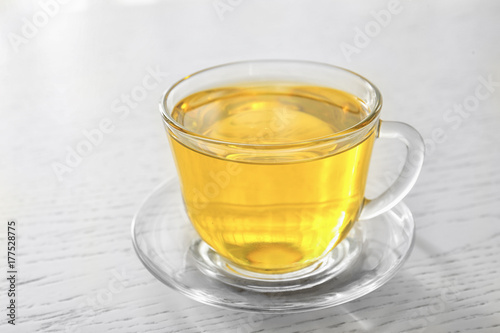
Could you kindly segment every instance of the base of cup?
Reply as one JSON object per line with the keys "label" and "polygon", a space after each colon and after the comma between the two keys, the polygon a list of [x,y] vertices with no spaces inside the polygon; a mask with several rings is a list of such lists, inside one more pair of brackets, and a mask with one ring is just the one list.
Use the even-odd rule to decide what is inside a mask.
{"label": "base of cup", "polygon": [[362,251],[363,241],[362,233],[354,227],[349,234],[349,236],[340,243],[323,258],[306,267],[296,271],[277,274],[265,274],[247,270],[232,263],[218,254],[206,243],[200,239],[194,240],[189,249],[189,255],[192,256],[197,267],[203,274],[227,284],[244,289],[260,292],[284,292],[300,290],[310,288],[333,278],[344,271],[348,267],[358,258]]}
{"label": "base of cup", "polygon": [[194,300],[202,303],[227,309],[265,313],[292,313],[316,310],[336,306],[359,298],[377,289],[389,281],[402,266],[410,254],[414,241],[414,220],[408,207],[402,202],[387,212],[368,220],[361,220],[357,222],[343,241],[320,262],[296,272],[270,276],[266,274],[264,279],[253,272],[234,271],[238,267],[214,265],[222,262],[215,258],[209,247],[198,241],[199,237],[190,223],[184,208],[178,179],[173,179],[161,185],[146,198],[135,216],[131,227],[134,249],[146,269],[162,283]]}

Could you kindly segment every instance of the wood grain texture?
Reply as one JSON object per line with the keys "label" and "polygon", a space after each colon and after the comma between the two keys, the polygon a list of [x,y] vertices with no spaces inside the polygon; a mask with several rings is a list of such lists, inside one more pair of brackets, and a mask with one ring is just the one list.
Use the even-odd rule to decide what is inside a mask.
{"label": "wood grain texture", "polygon": [[[500,332],[500,174],[500,130],[500,70],[499,66],[500,4],[494,1],[400,1],[401,13],[391,15],[390,22],[363,47],[347,58],[342,52],[341,43],[353,44],[357,28],[363,30],[374,17],[371,11],[386,10],[388,1],[335,2],[265,1],[242,2],[220,16],[211,1],[115,1],[99,3],[76,1],[61,6],[48,23],[16,49],[8,39],[10,32],[22,36],[23,18],[31,19],[42,8],[31,1],[6,2],[0,6],[0,154],[0,267],[5,271],[6,220],[14,218],[18,223],[18,315],[16,327],[7,324],[3,310],[0,332],[431,332]],[[383,119],[405,121],[418,129],[427,141],[427,156],[421,177],[405,201],[412,210],[418,227],[415,248],[409,260],[393,279],[373,293],[344,305],[319,311],[289,315],[265,315],[231,311],[197,303],[161,284],[143,267],[134,252],[130,238],[130,222],[145,196],[162,181],[175,175],[175,169],[156,106],[163,91],[176,80],[196,70],[224,62],[259,58],[292,58],[334,63],[365,75],[380,88],[384,96]],[[370,186],[389,183],[400,170],[403,150],[398,145],[378,140],[370,174]],[[59,181],[53,163],[64,163],[69,151],[86,140],[85,132],[97,129],[104,118],[114,127]],[[124,111],[123,95],[131,95],[152,69],[163,72],[156,85]],[[453,112],[454,105],[466,105],[481,84],[481,78],[495,82],[490,88],[479,88],[489,95],[463,114]],[[0,278],[0,308],[5,309],[7,282]],[[442,133],[439,140],[432,139],[436,132]]]}

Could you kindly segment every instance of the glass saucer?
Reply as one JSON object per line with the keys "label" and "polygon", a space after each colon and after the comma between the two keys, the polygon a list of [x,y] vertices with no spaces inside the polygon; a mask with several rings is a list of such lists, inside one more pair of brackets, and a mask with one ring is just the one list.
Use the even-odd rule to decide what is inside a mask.
{"label": "glass saucer", "polygon": [[375,290],[391,279],[409,256],[414,242],[414,222],[410,211],[404,203],[400,203],[391,210],[372,219],[357,222],[346,239],[339,244],[324,261],[336,263],[320,270],[320,275],[312,287],[297,290],[273,292],[265,288],[265,283],[247,289],[235,282],[232,276],[216,266],[208,267],[199,260],[199,253],[213,257],[213,251],[201,242],[185,213],[178,180],[172,179],[156,188],[145,200],[134,218],[132,225],[132,238],[136,253],[147,269],[159,280],[168,286],[199,302],[228,309],[267,313],[288,313],[308,311],[335,306],[354,300]]}

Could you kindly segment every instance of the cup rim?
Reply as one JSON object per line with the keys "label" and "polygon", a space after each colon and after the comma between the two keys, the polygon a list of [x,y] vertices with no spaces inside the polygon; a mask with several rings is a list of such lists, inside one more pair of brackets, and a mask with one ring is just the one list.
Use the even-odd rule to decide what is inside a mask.
{"label": "cup rim", "polygon": [[[378,88],[370,81],[363,76],[357,73],[342,67],[320,62],[305,60],[281,59],[259,59],[257,60],[249,60],[230,62],[209,67],[199,70],[178,80],[163,93],[159,106],[161,115],[168,128],[176,133],[190,138],[195,140],[199,140],[213,144],[230,145],[243,148],[248,147],[288,148],[290,147],[314,144],[318,144],[345,138],[359,133],[378,120],[382,105],[382,96]],[[322,66],[342,71],[358,78],[365,82],[373,91],[376,97],[373,105],[369,105],[369,114],[364,118],[354,125],[341,131],[319,138],[298,141],[290,143],[244,143],[221,140],[202,135],[189,130],[177,122],[168,111],[166,105],[169,96],[179,85],[193,77],[209,71],[234,65],[252,64],[253,63],[292,63],[297,64]]]}

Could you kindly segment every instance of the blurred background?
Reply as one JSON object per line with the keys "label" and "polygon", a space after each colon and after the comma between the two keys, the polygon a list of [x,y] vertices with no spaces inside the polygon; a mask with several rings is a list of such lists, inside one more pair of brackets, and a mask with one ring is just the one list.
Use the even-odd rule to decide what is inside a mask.
{"label": "blurred background", "polygon": [[[498,284],[492,278],[498,274],[498,243],[499,158],[500,54],[500,2],[492,0],[389,1],[205,0],[39,0],[2,0],[0,10],[0,218],[19,220],[19,327],[0,322],[3,332],[111,331],[128,332],[151,331],[274,331],[321,331],[333,325],[343,331],[445,331],[487,328],[498,322]],[[145,270],[135,256],[129,236],[131,219],[146,195],[160,183],[176,174],[158,109],[159,98],[172,83],[197,70],[232,61],[276,58],[310,60],[346,67],[368,78],[382,91],[384,102],[382,119],[404,121],[417,128],[426,141],[427,157],[420,180],[405,201],[414,213],[419,234],[413,255],[393,283],[344,308],[302,315],[262,317],[252,322],[246,314],[211,308],[192,301],[160,284]],[[369,184],[390,183],[401,167],[401,146],[379,143],[374,158]],[[446,287],[443,276],[462,276],[459,301],[447,302],[440,309],[434,302]],[[99,303],[103,293],[118,271],[124,290]],[[480,298],[466,293],[483,280]],[[401,305],[373,308],[383,300]],[[460,259],[476,268],[461,270]],[[2,249],[7,231],[1,228]],[[5,251],[1,251],[2,268],[6,260]],[[2,304],[8,301],[2,291]]]}

